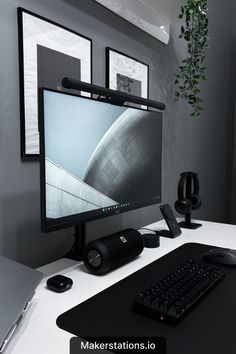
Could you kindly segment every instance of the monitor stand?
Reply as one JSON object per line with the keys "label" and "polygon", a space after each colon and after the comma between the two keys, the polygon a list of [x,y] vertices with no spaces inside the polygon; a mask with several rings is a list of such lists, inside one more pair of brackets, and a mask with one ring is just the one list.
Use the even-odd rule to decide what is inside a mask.
{"label": "monitor stand", "polygon": [[190,229],[194,230],[197,229],[202,226],[202,224],[196,223],[192,223],[191,220],[191,213],[187,213],[189,214],[185,214],[185,221],[182,221],[178,223],[181,229],[182,228]]}
{"label": "monitor stand", "polygon": [[70,259],[75,260],[81,261],[83,258],[83,254],[85,246],[86,234],[86,225],[85,223],[81,223],[81,224],[75,226],[75,230],[74,237],[75,238],[74,243],[69,253],[67,253],[65,257]]}

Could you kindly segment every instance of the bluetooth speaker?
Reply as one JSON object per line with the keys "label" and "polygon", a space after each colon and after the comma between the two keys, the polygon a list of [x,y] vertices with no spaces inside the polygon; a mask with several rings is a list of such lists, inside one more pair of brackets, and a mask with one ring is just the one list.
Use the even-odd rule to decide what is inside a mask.
{"label": "bluetooth speaker", "polygon": [[126,229],[126,230],[119,232],[113,234],[96,240],[89,243],[85,248],[83,258],[84,263],[88,270],[93,274],[99,275],[104,274],[128,262],[138,256],[143,251],[144,247],[144,243],[143,239],[141,235],[137,230],[133,229]]}

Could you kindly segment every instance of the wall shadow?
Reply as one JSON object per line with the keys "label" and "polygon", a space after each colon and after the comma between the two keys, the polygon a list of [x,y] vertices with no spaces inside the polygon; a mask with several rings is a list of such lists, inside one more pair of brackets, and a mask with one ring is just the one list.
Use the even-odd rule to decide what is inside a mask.
{"label": "wall shadow", "polygon": [[226,210],[226,221],[229,223],[236,224],[236,176],[236,134],[235,127],[236,113],[235,109],[236,103],[236,65],[235,67],[236,59],[236,34],[231,32],[230,39],[230,62],[229,66],[230,74],[229,72],[230,84],[230,88],[228,100],[229,111],[228,114],[229,117],[228,122],[228,146],[227,161],[229,168],[226,170],[228,183],[226,188],[227,192],[226,199],[227,197]]}
{"label": "wall shadow", "polygon": [[108,9],[104,6],[92,0],[62,0],[62,1],[79,10],[96,19],[104,25],[104,24],[127,36],[127,35],[139,41],[146,45],[155,46],[159,47],[160,46],[166,46],[158,40],[143,31],[139,28],[134,25]]}
{"label": "wall shadow", "polygon": [[71,246],[73,233],[71,229],[61,231],[48,234],[41,233],[40,226],[40,201],[39,194],[35,192],[30,193],[19,193],[3,197],[1,203],[2,216],[1,233],[3,236],[1,240],[1,249],[4,256],[11,258],[28,265],[32,267],[38,267],[58,259],[62,257],[68,251]]}

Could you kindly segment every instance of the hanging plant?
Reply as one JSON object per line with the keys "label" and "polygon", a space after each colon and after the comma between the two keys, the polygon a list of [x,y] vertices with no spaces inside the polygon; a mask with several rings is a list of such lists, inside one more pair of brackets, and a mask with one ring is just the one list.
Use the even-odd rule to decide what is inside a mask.
{"label": "hanging plant", "polygon": [[206,71],[207,67],[204,63],[206,56],[206,50],[208,46],[207,42],[208,40],[208,33],[207,0],[187,0],[186,4],[181,7],[181,11],[179,18],[185,20],[185,24],[181,26],[181,32],[178,38],[183,38],[187,43],[187,55],[179,67],[179,71],[176,75],[175,80],[176,90],[175,95],[176,101],[180,98],[186,99],[193,109],[191,116],[199,116],[203,108],[203,99],[200,97],[201,91],[199,87],[201,80],[206,80]]}

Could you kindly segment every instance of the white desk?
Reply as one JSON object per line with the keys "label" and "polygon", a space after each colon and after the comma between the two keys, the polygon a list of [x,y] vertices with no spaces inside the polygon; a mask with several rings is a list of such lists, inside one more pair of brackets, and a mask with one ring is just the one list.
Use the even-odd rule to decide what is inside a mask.
{"label": "white desk", "polygon": [[[174,239],[161,238],[161,244],[159,248],[153,249],[144,249],[143,253],[136,259],[132,262],[104,276],[95,276],[87,273],[81,269],[82,265],[75,261],[63,259],[45,266],[39,269],[45,274],[45,276],[38,288],[36,294],[28,311],[9,344],[4,352],[6,354],[69,354],[69,341],[72,335],[60,329],[56,325],[56,319],[59,315],[89,298],[134,272],[182,245],[189,242],[194,242],[236,249],[236,226],[224,224],[208,222],[201,222],[204,226],[195,231],[182,229],[182,235]],[[45,288],[46,281],[49,277],[59,273],[72,278],[74,283],[72,289],[62,294],[58,294],[50,291]],[[148,226],[151,228],[160,229],[167,228],[164,220]]]}

